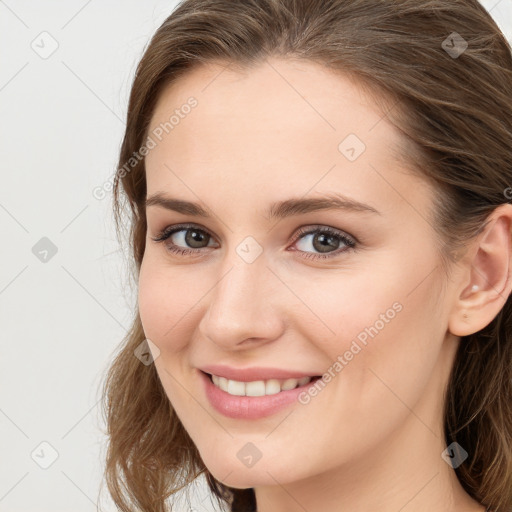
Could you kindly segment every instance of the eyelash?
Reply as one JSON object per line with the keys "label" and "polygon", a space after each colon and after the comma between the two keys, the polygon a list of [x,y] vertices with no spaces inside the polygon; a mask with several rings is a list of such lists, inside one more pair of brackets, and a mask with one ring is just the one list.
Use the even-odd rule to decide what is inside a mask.
{"label": "eyelash", "polygon": [[[310,253],[298,250],[296,251],[305,255],[301,257],[308,259],[325,259],[335,257],[350,250],[357,251],[358,242],[354,237],[348,236],[337,230],[324,226],[326,227],[306,228],[300,228],[293,239],[293,243],[297,242],[303,235],[320,233],[329,235],[337,238],[347,246],[324,254]],[[188,224],[180,224],[165,228],[152,240],[156,242],[163,242],[175,233],[192,229],[207,235],[213,238],[206,230],[198,228],[194,225]],[[170,252],[183,256],[191,254],[196,254],[203,249],[182,249],[174,244],[165,248]]]}
{"label": "eyelash", "polygon": [[[301,253],[303,258],[310,259],[322,259],[333,258],[341,254],[350,250],[357,250],[358,241],[354,237],[346,235],[339,231],[326,226],[325,227],[307,228],[299,228],[296,235],[293,238],[294,245],[299,239],[305,235],[320,233],[336,237],[345,244],[345,248],[340,248],[324,254],[320,254],[296,250]],[[206,230],[198,228],[192,224],[179,224],[174,226],[169,226],[162,231],[152,240],[156,242],[163,242],[175,233],[192,229],[205,234],[213,238]],[[197,254],[202,249],[181,249],[176,245],[165,246],[169,252],[184,256],[191,254]]]}

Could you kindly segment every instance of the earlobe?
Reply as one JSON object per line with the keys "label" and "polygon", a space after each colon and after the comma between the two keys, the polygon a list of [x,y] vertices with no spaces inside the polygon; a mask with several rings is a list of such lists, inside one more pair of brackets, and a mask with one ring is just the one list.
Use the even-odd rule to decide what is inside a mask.
{"label": "earlobe", "polygon": [[466,336],[479,331],[491,323],[501,310],[509,297],[512,287],[512,277],[511,273],[512,261],[512,205],[504,204],[497,208],[489,218],[487,226],[474,242],[468,253],[474,255],[467,261],[467,266],[458,283],[462,291],[456,293],[456,299],[450,315],[448,329],[455,336]]}

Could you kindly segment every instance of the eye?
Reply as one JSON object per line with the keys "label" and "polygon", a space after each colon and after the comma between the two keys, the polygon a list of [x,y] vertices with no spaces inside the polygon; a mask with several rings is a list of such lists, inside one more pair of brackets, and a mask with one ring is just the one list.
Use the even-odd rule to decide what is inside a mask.
{"label": "eye", "polygon": [[[355,238],[342,232],[326,226],[317,226],[312,228],[302,228],[294,235],[294,245],[302,244],[301,248],[293,250],[302,254],[303,258],[323,259],[333,257],[349,250],[355,250],[358,243]],[[202,249],[208,247],[213,238],[208,232],[193,225],[186,224],[168,227],[159,233],[157,237],[151,238],[156,242],[164,242],[170,239],[171,243],[164,244],[168,251],[182,256],[189,255],[200,255]],[[308,243],[317,253],[306,251]]]}
{"label": "eye", "polygon": [[[177,225],[168,227],[161,231],[156,238],[151,238],[156,242],[163,242],[174,237],[175,241],[169,244],[165,244],[169,252],[181,255],[186,255],[200,252],[200,249],[205,247],[204,243],[209,244],[208,243],[212,238],[206,231],[187,224],[188,225]],[[185,246],[184,249],[175,243],[187,244],[193,248],[190,249]]]}
{"label": "eye", "polygon": [[[356,250],[357,242],[355,238],[335,229],[325,226],[318,226],[314,228],[301,228],[295,236],[294,241],[298,240],[299,244],[303,245],[298,251],[304,253],[303,258],[322,259],[334,257],[349,250]],[[317,254],[306,251],[308,245],[321,254]],[[339,248],[341,242],[346,247]]]}

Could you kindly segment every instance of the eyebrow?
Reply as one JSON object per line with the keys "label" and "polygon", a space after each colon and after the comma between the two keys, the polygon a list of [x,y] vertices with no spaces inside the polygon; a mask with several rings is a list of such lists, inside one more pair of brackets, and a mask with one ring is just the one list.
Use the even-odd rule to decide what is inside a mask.
{"label": "eyebrow", "polygon": [[[292,198],[282,201],[274,203],[266,210],[266,215],[269,220],[280,219],[297,215],[324,210],[338,210],[354,212],[369,212],[380,215],[382,214],[373,207],[369,205],[340,194],[331,193],[320,197],[302,198]],[[158,192],[146,198],[145,206],[159,206],[165,209],[188,215],[207,218],[211,218],[211,215],[199,204],[166,196]]]}

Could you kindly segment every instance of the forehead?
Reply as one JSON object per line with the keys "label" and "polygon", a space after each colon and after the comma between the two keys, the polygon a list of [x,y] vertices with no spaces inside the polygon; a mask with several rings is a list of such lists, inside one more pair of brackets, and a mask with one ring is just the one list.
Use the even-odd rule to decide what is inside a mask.
{"label": "forehead", "polygon": [[305,60],[270,58],[263,61],[244,67],[231,62],[214,61],[196,66],[162,89],[153,113],[150,129],[169,119],[169,115],[184,105],[192,95],[201,103],[201,111],[205,117],[217,115],[222,120],[228,112],[231,119],[238,122],[252,114],[251,120],[254,124],[258,119],[253,116],[259,112],[263,121],[271,119],[274,126],[278,119],[296,121],[295,115],[301,116],[305,124],[313,115],[323,128],[334,131],[341,127],[337,115],[339,109],[348,122],[355,129],[356,122],[367,120],[364,127],[369,130],[380,120],[392,131],[394,126],[388,124],[384,114],[393,100],[382,94],[370,93],[369,87],[348,74],[331,70],[320,64]]}
{"label": "forehead", "polygon": [[[269,59],[250,68],[241,68],[225,63],[208,64],[192,69],[161,91],[148,131],[149,136],[160,129],[160,139],[146,157],[148,193],[179,189],[190,200],[192,191],[208,195],[210,190],[223,191],[228,201],[231,194],[253,194],[258,190],[267,198],[281,199],[285,189],[292,195],[303,195],[317,186],[325,191],[331,188],[363,198],[379,194],[384,199],[397,201],[397,190],[392,181],[403,180],[402,185],[409,188],[421,181],[415,176],[409,175],[407,166],[401,158],[404,141],[399,131],[390,123],[381,109],[386,100],[378,104],[354,79],[311,62],[275,59]],[[194,99],[196,106],[189,108],[190,98]],[[390,177],[389,172],[399,172],[400,176]]]}

